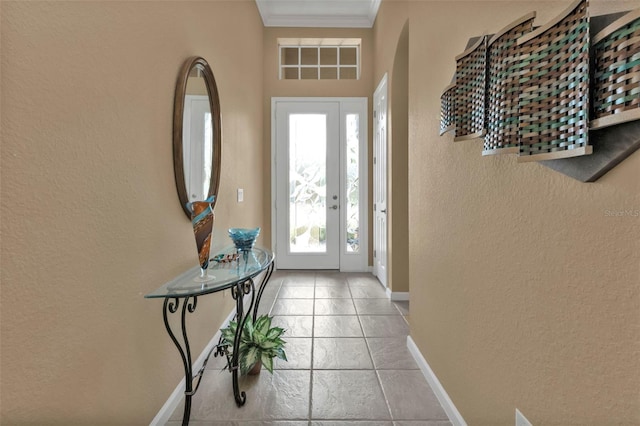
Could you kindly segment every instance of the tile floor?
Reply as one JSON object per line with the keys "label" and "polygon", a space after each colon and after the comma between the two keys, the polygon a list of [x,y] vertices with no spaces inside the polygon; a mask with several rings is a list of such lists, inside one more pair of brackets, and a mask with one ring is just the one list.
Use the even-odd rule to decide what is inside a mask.
{"label": "tile floor", "polygon": [[[234,403],[230,373],[221,370],[224,361],[219,358],[211,358],[199,389],[193,400],[190,424],[200,426],[263,425],[286,426],[451,426],[449,420],[406,347],[409,302],[390,302],[376,278],[369,274],[340,273],[336,272],[278,271],[273,275],[263,296],[260,311],[274,316],[274,324],[286,329],[285,337],[288,362],[276,362],[273,376],[264,370],[257,376],[241,378],[240,386],[247,396],[247,403],[239,409]],[[167,425],[176,426],[181,424],[183,404],[173,414]]]}

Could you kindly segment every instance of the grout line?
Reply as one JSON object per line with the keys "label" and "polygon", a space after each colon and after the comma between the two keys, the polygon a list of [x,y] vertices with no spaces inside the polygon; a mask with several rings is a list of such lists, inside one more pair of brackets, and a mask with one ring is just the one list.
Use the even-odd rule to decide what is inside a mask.
{"label": "grout line", "polygon": [[378,369],[374,369],[379,385],[386,403],[390,421],[394,422],[393,414],[392,414],[389,401],[383,386],[381,380]]}
{"label": "grout line", "polygon": [[314,352],[315,330],[315,295],[316,289],[317,273],[314,273],[313,298],[312,315],[311,342],[311,348],[310,365],[309,372],[310,376],[309,399],[308,420],[308,424],[311,425],[312,414],[313,406],[313,380]]}
{"label": "grout line", "polygon": [[[384,398],[387,408],[389,415],[389,421],[393,423],[393,417],[388,399],[384,390],[378,370],[374,362],[373,358],[371,354],[371,350],[369,342],[367,337],[364,332],[364,329],[362,325],[361,316],[358,312],[356,307],[357,318],[360,324],[363,335],[371,361],[373,366],[373,370],[375,373],[379,386]],[[349,290],[351,293],[351,289],[349,285]],[[355,302],[353,302],[354,306],[355,308]]]}
{"label": "grout line", "polygon": [[[280,279],[280,284],[279,282],[278,288],[272,301],[269,310],[267,311],[267,315],[272,316],[272,312],[273,308],[274,307],[279,295],[282,288],[283,279]],[[270,283],[265,284],[268,286],[269,284]]]}

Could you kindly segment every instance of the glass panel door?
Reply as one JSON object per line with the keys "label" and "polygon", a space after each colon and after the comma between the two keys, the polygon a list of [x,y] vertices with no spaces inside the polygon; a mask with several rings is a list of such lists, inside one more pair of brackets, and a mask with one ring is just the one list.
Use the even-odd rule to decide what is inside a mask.
{"label": "glass panel door", "polygon": [[348,253],[358,253],[360,250],[360,167],[359,148],[360,144],[359,133],[359,114],[346,114],[346,163],[345,167],[346,177],[346,217],[345,248]]}
{"label": "glass panel door", "polygon": [[367,271],[369,265],[367,163],[367,98],[276,98],[272,103],[275,132],[274,136],[275,162],[272,169],[274,178],[275,208],[273,212],[274,237],[276,256],[276,267],[280,269],[339,269],[343,271]]}
{"label": "glass panel door", "polygon": [[327,169],[327,114],[289,114],[289,253],[326,253],[327,249],[326,245],[327,217],[326,205],[327,179],[326,173]]}
{"label": "glass panel door", "polygon": [[276,238],[278,268],[287,269],[339,269],[339,217],[340,212],[339,197],[339,104],[328,102],[288,102],[278,106],[276,125],[277,140],[276,145],[276,209],[278,234]]}

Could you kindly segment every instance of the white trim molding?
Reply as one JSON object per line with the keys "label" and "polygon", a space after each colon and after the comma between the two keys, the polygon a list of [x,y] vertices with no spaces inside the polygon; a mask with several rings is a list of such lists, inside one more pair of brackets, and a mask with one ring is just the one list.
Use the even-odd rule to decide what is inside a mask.
{"label": "white trim molding", "polygon": [[345,28],[373,28],[381,0],[340,1],[332,0],[298,1],[284,0],[256,0],[257,7],[265,27],[314,27]]}
{"label": "white trim molding", "polygon": [[465,421],[442,385],[413,340],[411,336],[407,336],[407,346],[409,350],[419,367],[428,383],[434,392],[438,400],[445,411],[451,422],[455,426],[467,426]]}
{"label": "white trim molding", "polygon": [[409,301],[409,292],[393,292],[388,288],[386,288],[386,293],[388,298],[392,301]]}
{"label": "white trim molding", "polygon": [[[164,426],[169,420],[171,416],[184,397],[185,387],[185,378],[183,377],[182,379],[165,403],[151,422],[149,426]],[[209,354],[218,343],[220,339],[221,335],[220,329],[227,327],[229,323],[234,317],[236,313],[236,309],[233,309],[223,323],[192,366],[192,371],[198,372],[202,367]]]}

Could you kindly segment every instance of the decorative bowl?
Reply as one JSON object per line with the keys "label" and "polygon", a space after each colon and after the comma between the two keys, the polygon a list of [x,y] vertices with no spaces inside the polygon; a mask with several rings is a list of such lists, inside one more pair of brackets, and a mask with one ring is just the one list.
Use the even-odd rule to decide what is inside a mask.
{"label": "decorative bowl", "polygon": [[250,229],[244,228],[229,228],[228,233],[234,244],[238,250],[244,251],[249,250],[254,246],[256,238],[257,238],[260,232],[260,227]]}

